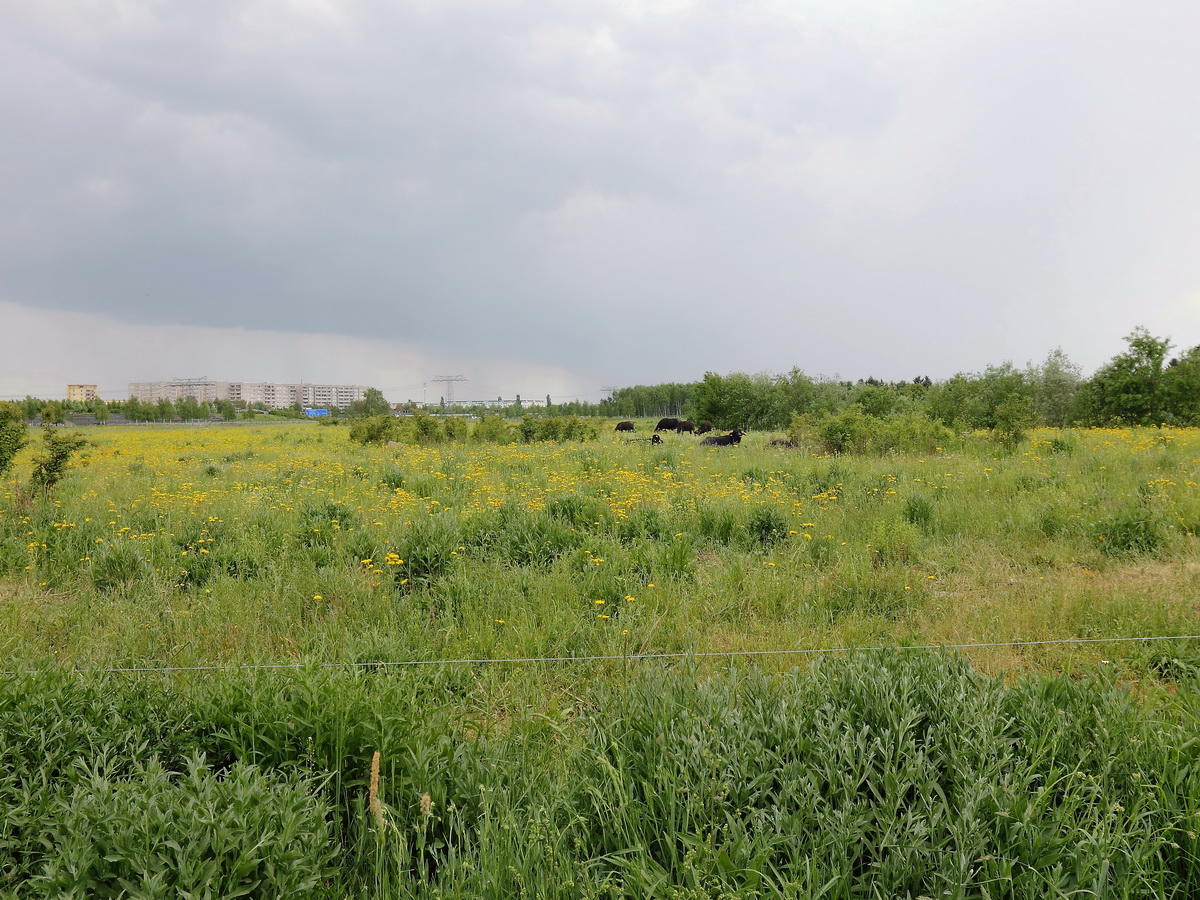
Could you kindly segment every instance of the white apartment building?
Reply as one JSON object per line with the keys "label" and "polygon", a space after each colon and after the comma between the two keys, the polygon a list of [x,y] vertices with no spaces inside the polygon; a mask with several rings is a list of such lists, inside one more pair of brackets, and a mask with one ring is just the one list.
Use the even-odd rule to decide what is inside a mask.
{"label": "white apartment building", "polygon": [[261,403],[272,409],[285,408],[297,403],[303,407],[345,408],[363,399],[368,386],[346,385],[225,381],[211,381],[206,378],[194,378],[165,381],[129,383],[129,398],[153,404],[162,398],[173,401],[191,396],[199,402],[221,400],[242,401],[249,405]]}

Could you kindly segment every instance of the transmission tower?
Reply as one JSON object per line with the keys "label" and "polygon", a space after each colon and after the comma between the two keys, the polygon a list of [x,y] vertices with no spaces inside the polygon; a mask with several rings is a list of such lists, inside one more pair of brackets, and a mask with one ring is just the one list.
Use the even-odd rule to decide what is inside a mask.
{"label": "transmission tower", "polygon": [[438,382],[446,384],[444,395],[445,400],[447,404],[454,402],[454,392],[453,385],[457,382],[464,382],[469,381],[462,374],[457,375],[440,376],[430,379],[436,383]]}
{"label": "transmission tower", "polygon": [[614,392],[619,389],[620,386],[610,385],[608,386],[602,386],[601,390],[606,394],[604,399],[611,400]]}

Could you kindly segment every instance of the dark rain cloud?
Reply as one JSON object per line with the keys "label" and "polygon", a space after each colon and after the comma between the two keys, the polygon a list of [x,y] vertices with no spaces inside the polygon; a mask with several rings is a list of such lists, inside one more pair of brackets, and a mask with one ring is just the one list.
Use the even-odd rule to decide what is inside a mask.
{"label": "dark rain cloud", "polygon": [[127,322],[400,338],[439,353],[500,355],[612,373],[616,381],[698,377],[705,370],[764,369],[907,377],[1042,355],[1057,344],[1095,365],[1134,324],[1177,328],[1200,293],[1200,265],[1188,238],[1200,223],[1200,180],[1194,170],[1200,127],[1190,113],[1200,68],[1189,42],[1200,18],[1191,4],[1052,3],[911,4],[815,6],[803,16],[751,3],[345,3],[308,1],[183,4],[49,2],[11,6],[0,15],[0,110],[8,137],[0,147],[0,299],[32,307],[99,313]]}

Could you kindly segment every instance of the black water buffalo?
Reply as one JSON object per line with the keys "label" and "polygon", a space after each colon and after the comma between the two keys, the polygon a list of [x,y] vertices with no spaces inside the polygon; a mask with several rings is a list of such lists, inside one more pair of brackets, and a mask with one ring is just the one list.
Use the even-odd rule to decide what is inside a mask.
{"label": "black water buffalo", "polygon": [[634,423],[630,421],[621,421],[615,427],[615,431],[620,432],[633,432],[635,429]]}
{"label": "black water buffalo", "polygon": [[660,419],[654,430],[655,432],[662,431],[670,431],[677,430],[679,425],[679,419],[674,417]]}
{"label": "black water buffalo", "polygon": [[713,430],[713,423],[708,420],[702,420],[696,428],[694,433],[697,435],[705,434]]}
{"label": "black water buffalo", "polygon": [[739,444],[744,432],[735,428],[732,432],[727,435],[711,435],[705,438],[701,441],[701,445],[706,446],[731,446]]}
{"label": "black water buffalo", "polygon": [[684,420],[682,419],[677,421],[676,429],[677,433],[682,433],[686,432],[691,433],[694,431],[694,423],[690,420]]}

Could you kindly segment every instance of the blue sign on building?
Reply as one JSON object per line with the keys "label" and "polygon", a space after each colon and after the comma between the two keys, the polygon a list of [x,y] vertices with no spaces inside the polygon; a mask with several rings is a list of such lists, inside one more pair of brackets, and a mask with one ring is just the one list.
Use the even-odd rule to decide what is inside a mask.
{"label": "blue sign on building", "polygon": [[321,408],[322,409],[306,408],[303,410],[306,417],[327,417],[330,415],[329,410]]}

